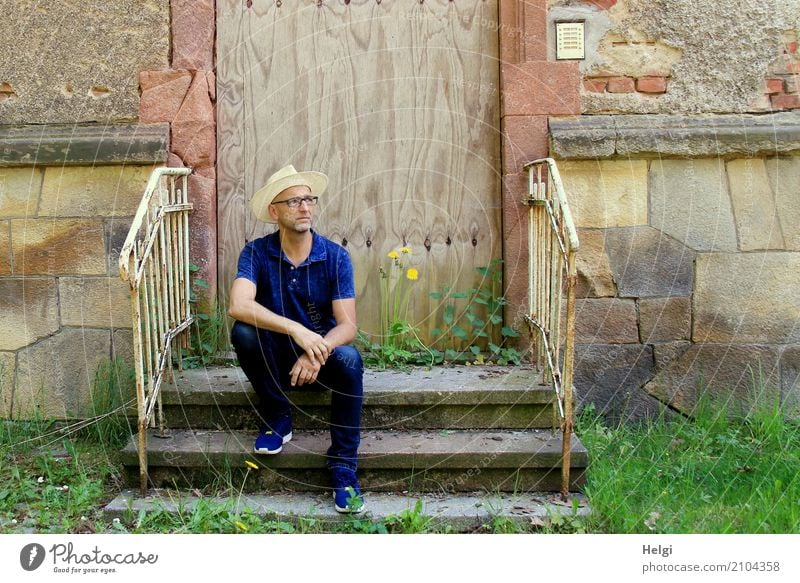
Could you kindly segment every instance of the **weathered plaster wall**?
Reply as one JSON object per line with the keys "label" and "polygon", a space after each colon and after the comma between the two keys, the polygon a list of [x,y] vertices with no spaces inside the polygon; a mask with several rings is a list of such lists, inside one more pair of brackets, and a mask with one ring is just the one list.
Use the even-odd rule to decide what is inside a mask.
{"label": "weathered plaster wall", "polygon": [[169,28],[170,0],[117,0],[113,2],[15,0],[0,4],[0,124],[25,124],[97,122],[137,119],[139,106],[138,73],[142,70],[164,68],[168,63],[170,51]]}
{"label": "weathered plaster wall", "polygon": [[617,112],[624,113],[736,113],[800,108],[800,98],[796,81],[800,66],[797,50],[797,31],[800,26],[800,0],[721,0],[713,2],[698,2],[694,0],[620,0],[601,3],[581,0],[557,0],[550,3],[549,20],[570,19],[587,20],[587,57],[580,65],[584,80],[581,104],[583,113]]}

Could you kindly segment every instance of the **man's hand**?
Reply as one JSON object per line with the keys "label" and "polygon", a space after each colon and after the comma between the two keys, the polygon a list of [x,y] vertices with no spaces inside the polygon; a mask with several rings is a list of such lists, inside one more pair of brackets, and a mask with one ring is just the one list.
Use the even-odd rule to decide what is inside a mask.
{"label": "man's hand", "polygon": [[306,384],[310,384],[316,381],[321,367],[321,365],[311,359],[308,355],[304,353],[298,359],[290,372],[290,378],[291,386],[300,386]]}
{"label": "man's hand", "polygon": [[332,351],[330,344],[320,335],[299,324],[291,330],[291,336],[294,340],[305,352],[310,359],[319,366],[324,364]]}

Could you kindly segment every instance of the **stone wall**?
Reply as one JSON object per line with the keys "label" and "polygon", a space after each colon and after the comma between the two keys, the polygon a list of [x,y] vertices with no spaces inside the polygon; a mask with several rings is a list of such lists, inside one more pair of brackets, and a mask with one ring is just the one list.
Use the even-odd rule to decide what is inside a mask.
{"label": "stone wall", "polygon": [[116,259],[152,169],[167,162],[170,128],[167,124],[139,125],[139,73],[170,66],[170,0],[123,0],[101,3],[16,0],[0,5],[0,418],[83,417],[91,414],[90,387],[96,368],[116,356],[131,358],[130,296],[119,276]]}
{"label": "stone wall", "polygon": [[[128,285],[119,278],[118,255],[155,163],[144,164],[0,166],[0,344],[0,418],[26,419],[39,415],[50,418],[82,417],[91,414],[90,387],[96,367],[117,356],[130,360],[131,348],[131,305]],[[166,130],[160,145],[155,145],[162,159],[166,159]]]}
{"label": "stone wall", "polygon": [[[626,125],[620,121],[612,138],[596,129],[609,126],[603,120],[551,120],[551,148],[561,153],[559,166],[580,238],[577,314],[576,386],[580,403],[591,402],[613,418],[624,419],[653,415],[664,407],[690,415],[703,389],[721,401],[752,403],[754,386],[764,386],[762,398],[779,402],[789,411],[800,414],[800,387],[798,379],[800,336],[800,211],[800,157],[796,140],[800,133],[800,116],[772,118],[772,146],[762,151],[748,139],[766,119],[739,118],[738,143],[730,137],[723,149],[702,147],[709,122],[668,115],[657,124],[640,124],[639,138],[649,152],[660,147],[653,139],[653,128],[669,128],[683,137],[684,146],[694,144],[693,156],[674,157],[669,139],[661,144],[661,158],[630,152],[623,157],[615,153]],[[586,153],[603,149],[606,139],[617,144],[606,155],[589,158]],[[627,143],[632,145],[635,132],[628,130]]]}

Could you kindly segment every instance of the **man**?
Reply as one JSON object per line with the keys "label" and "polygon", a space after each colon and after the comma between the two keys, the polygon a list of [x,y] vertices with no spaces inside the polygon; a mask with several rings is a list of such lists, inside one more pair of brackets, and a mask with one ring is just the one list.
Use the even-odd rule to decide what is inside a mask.
{"label": "man", "polygon": [[326,462],[331,474],[336,510],[340,512],[361,512],[365,506],[356,476],[363,389],[363,365],[358,350],[348,345],[356,336],[355,296],[352,264],[346,250],[311,229],[318,198],[327,187],[327,176],[316,172],[298,172],[290,164],[272,175],[264,186],[251,199],[251,208],[258,220],[278,224],[278,231],[247,244],[240,255],[237,274],[231,290],[229,315],[236,319],[231,338],[243,370],[259,396],[259,411],[263,424],[253,448],[256,454],[278,454],[292,438],[292,421],[290,403],[286,393],[289,387],[320,386],[331,389],[330,444]]}

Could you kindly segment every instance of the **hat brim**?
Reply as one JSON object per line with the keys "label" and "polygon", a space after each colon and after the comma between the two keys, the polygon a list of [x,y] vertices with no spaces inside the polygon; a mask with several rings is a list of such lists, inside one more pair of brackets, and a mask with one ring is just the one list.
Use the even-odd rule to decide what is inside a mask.
{"label": "hat brim", "polygon": [[306,171],[287,176],[265,186],[255,192],[250,202],[251,210],[258,220],[268,223],[275,223],[269,213],[268,206],[274,199],[279,194],[286,189],[295,186],[303,185],[309,187],[313,195],[318,196],[324,192],[328,183],[328,179],[326,175],[318,172],[310,171]]}

